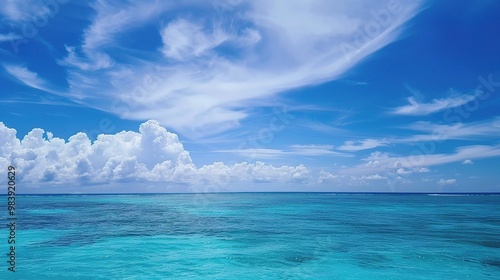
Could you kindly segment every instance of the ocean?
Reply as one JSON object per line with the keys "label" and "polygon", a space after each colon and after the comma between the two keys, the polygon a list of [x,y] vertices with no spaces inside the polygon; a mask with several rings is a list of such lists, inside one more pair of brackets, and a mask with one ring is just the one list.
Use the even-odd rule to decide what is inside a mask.
{"label": "ocean", "polygon": [[1,262],[0,279],[254,279],[500,279],[500,195],[354,194],[314,193],[219,193],[211,194],[101,195],[18,195],[16,203],[16,272],[8,271],[8,229],[0,231],[5,240],[0,242]]}

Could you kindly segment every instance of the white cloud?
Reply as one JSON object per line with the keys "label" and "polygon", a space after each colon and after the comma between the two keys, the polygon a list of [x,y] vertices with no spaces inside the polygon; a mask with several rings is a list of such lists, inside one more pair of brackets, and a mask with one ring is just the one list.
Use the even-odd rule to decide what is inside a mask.
{"label": "white cloud", "polygon": [[372,153],[369,157],[363,159],[364,163],[354,167],[346,168],[341,170],[341,174],[371,174],[379,172],[396,172],[400,169],[400,172],[407,172],[408,169],[417,173],[429,172],[428,166],[435,166],[458,162],[462,162],[468,159],[474,159],[494,157],[500,156],[500,145],[491,146],[485,145],[472,145],[470,146],[464,146],[457,148],[454,153],[444,154],[430,154],[418,153],[408,156],[394,156],[387,153],[377,152]]}
{"label": "white cloud", "polygon": [[465,146],[457,148],[456,152],[449,154],[420,154],[412,156],[403,157],[399,157],[387,158],[393,162],[399,162],[403,166],[407,167],[428,166],[440,165],[455,162],[460,162],[466,159],[471,158],[475,159],[482,158],[486,158],[491,157],[500,156],[500,146],[474,145],[469,146]]}
{"label": "white cloud", "polygon": [[32,20],[34,16],[47,13],[47,7],[44,6],[42,1],[34,0],[16,1],[18,0],[4,0],[0,6],[0,13],[4,20],[11,22],[15,22]]}
{"label": "white cloud", "polygon": [[[116,64],[112,56],[112,52],[107,51],[109,47],[117,47],[117,37],[145,23],[152,18],[155,18],[171,6],[171,4],[165,3],[161,3],[155,0],[147,0],[139,2],[129,1],[125,3],[122,1],[115,1],[99,0],[90,4],[96,13],[92,20],[91,24],[83,31],[83,42],[80,47],[70,46],[66,46],[67,56],[63,59],[57,62],[61,65],[70,68],[70,73],[68,80],[70,84],[70,90],[75,94],[82,94],[77,90],[81,89],[74,82],[75,76],[83,77],[86,81],[91,81],[93,87],[102,87],[107,78],[103,79],[93,79],[88,76],[93,76],[92,71],[103,69],[111,69]],[[116,65],[119,68],[124,66]]]}
{"label": "white cloud", "polygon": [[375,175],[364,176],[360,179],[375,180],[380,180],[387,179],[387,178],[378,174],[373,174]]}
{"label": "white cloud", "polygon": [[438,112],[447,109],[456,107],[461,106],[475,99],[477,95],[461,95],[459,96],[440,99],[433,99],[431,103],[420,103],[416,101],[414,97],[408,98],[409,105],[402,106],[394,109],[392,114],[407,115],[426,115]]}
{"label": "white cloud", "polygon": [[395,142],[408,142],[412,143],[418,141],[442,141],[451,139],[466,140],[474,140],[478,137],[491,137],[500,135],[500,128],[498,125],[498,118],[495,118],[478,122],[446,124],[436,124],[422,121],[414,123],[405,128],[417,131],[427,132],[427,134],[414,135],[406,138],[396,139]]}
{"label": "white cloud", "polygon": [[242,157],[249,158],[269,159],[281,157],[286,155],[286,151],[280,150],[280,149],[258,148],[252,148],[250,149],[238,149],[220,150],[216,150],[213,152],[224,153],[230,153],[238,155]]}
{"label": "white cloud", "polygon": [[371,139],[364,139],[364,140],[353,142],[355,141],[347,141],[341,146],[337,148],[338,150],[355,152],[356,151],[365,150],[375,148],[381,146],[385,146],[387,145],[387,141],[383,140]]}
{"label": "white cloud", "polygon": [[333,150],[333,145],[291,145],[288,150],[261,148],[238,149],[222,150],[217,150],[213,152],[230,153],[239,155],[243,157],[250,158],[260,158],[264,159],[269,158],[274,158],[290,156],[338,156],[349,157],[352,155],[337,152]]}
{"label": "white cloud", "polygon": [[99,0],[91,4],[92,8],[97,12],[88,28],[84,32],[84,42],[82,48],[86,51],[91,51],[114,43],[115,38],[132,28],[135,28],[164,11],[170,8],[172,4],[154,0],[147,0],[139,2],[131,1],[126,2],[113,0],[113,1]]}
{"label": "white cloud", "polygon": [[100,52],[87,52],[86,57],[79,55],[75,47],[66,46],[67,56],[62,60],[58,61],[58,65],[69,67],[75,67],[81,70],[88,71],[93,71],[108,68],[112,66],[113,62],[109,56]]}
{"label": "white cloud", "polygon": [[430,172],[429,168],[425,167],[417,167],[416,169],[415,167],[415,172],[420,173],[425,173]]}
{"label": "white cloud", "polygon": [[396,174],[401,175],[405,174],[409,174],[413,173],[412,171],[403,169],[404,168],[398,168],[400,169],[396,170]]}
{"label": "white cloud", "polygon": [[369,175],[364,175],[357,177],[355,176],[351,176],[351,181],[360,181],[365,182],[367,179],[368,181],[375,180],[386,180],[387,178],[387,177],[379,175],[380,174],[373,174]]}
{"label": "white cloud", "polygon": [[10,41],[19,39],[23,38],[20,35],[12,33],[7,33],[9,34],[0,34],[0,42]]}
{"label": "white cloud", "polygon": [[42,79],[39,77],[37,73],[31,71],[25,67],[21,66],[11,65],[4,65],[4,67],[8,73],[21,82],[31,87],[42,90],[47,91],[46,82]]}
{"label": "white cloud", "polygon": [[417,173],[426,173],[431,171],[426,167],[415,167],[410,169],[398,168],[395,172],[395,174],[400,175],[405,175]]}
{"label": "white cloud", "polygon": [[463,164],[470,165],[468,164],[473,164],[475,163],[471,160],[467,159],[468,160],[465,160],[461,163]]}
{"label": "white cloud", "polygon": [[321,170],[319,174],[318,181],[319,184],[326,183],[338,182],[339,177],[338,175],[334,175],[330,173],[323,170]]}
{"label": "white cloud", "polygon": [[236,181],[257,182],[280,182],[284,183],[289,182],[305,182],[309,177],[309,171],[305,166],[301,165],[295,167],[289,166],[285,166],[275,167],[271,165],[267,165],[259,161],[254,164],[250,164],[246,162],[238,163],[229,166],[219,162],[209,165],[202,166],[198,171],[198,175],[202,178],[206,178],[218,182]]}
{"label": "white cloud", "polygon": [[[65,98],[62,100],[67,101],[69,97],[74,97],[65,92],[61,91],[59,88],[54,86],[44,79],[40,77],[38,73],[34,72],[23,66],[18,65],[14,65],[2,64],[6,71],[8,73],[14,78],[18,81],[27,86],[33,88],[41,90],[51,94],[59,96]],[[70,101],[64,104],[74,103]],[[41,103],[45,101],[36,101]]]}
{"label": "white cloud", "polygon": [[333,145],[292,145],[290,146],[291,150],[290,153],[294,155],[311,156],[317,156],[334,155],[338,155],[345,156],[345,154],[339,153],[332,150],[333,149]]}
{"label": "white cloud", "polygon": [[190,184],[225,184],[231,182],[285,182],[305,183],[309,178],[309,171],[304,165],[292,166],[274,166],[259,162],[253,164],[245,162],[229,165],[219,162],[197,168],[175,133],[169,132],[155,121],[148,121],[140,125],[139,132],[125,131],[110,135],[101,134],[93,144],[84,133],[79,133],[70,137],[68,141],[55,137],[50,133],[38,128],[32,130],[21,140],[16,137],[16,130],[7,127],[0,121],[0,164],[13,164],[18,171],[20,180],[25,183],[41,183],[48,182],[59,185],[77,182],[83,184],[97,184],[117,182],[168,182]]}
{"label": "white cloud", "polygon": [[440,185],[451,185],[456,184],[456,179],[440,179],[440,180],[436,182]]}
{"label": "white cloud", "polygon": [[204,29],[202,25],[188,21],[184,19],[179,19],[169,23],[166,27],[161,30],[161,35],[163,43],[162,53],[168,58],[185,61],[194,57],[199,57],[203,55],[208,51],[219,45],[230,38],[221,28],[216,28],[208,33],[203,30]]}
{"label": "white cloud", "polygon": [[343,83],[347,85],[360,86],[368,85],[368,83],[367,82],[352,80],[346,80],[342,82],[345,82]]}
{"label": "white cloud", "polygon": [[[105,111],[114,113],[124,118],[138,120],[155,119],[188,137],[199,137],[238,126],[240,121],[249,116],[250,108],[255,100],[263,101],[290,89],[323,82],[334,79],[361,60],[394,40],[402,29],[402,25],[418,12],[420,2],[402,3],[396,13],[385,2],[337,1],[244,1],[225,10],[223,15],[211,5],[196,1],[179,4],[161,1],[119,2],[98,1],[92,6],[97,13],[83,33],[83,45],[68,48],[68,56],[59,63],[67,68],[69,88],[72,96],[87,105]],[[146,54],[121,44],[121,40],[132,31],[147,26],[160,26],[158,34],[162,41],[162,46],[149,46],[152,50]],[[195,19],[179,11],[196,6],[200,16]],[[376,13],[384,13],[389,16],[381,23]],[[347,51],[341,47],[345,43],[352,45]],[[117,46],[120,46],[119,59],[115,58]]]}

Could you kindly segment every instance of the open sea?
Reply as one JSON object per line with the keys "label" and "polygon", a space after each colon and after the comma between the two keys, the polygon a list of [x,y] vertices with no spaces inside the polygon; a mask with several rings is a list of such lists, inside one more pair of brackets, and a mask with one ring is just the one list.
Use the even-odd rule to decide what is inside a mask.
{"label": "open sea", "polygon": [[[66,195],[16,196],[16,273],[8,272],[7,255],[10,246],[7,242],[9,231],[5,228],[0,230],[4,240],[0,240],[1,264],[0,279],[232,279],[500,279],[500,195],[342,194],[320,193],[220,193],[216,194],[101,195]],[[7,218],[6,206],[1,217]]]}

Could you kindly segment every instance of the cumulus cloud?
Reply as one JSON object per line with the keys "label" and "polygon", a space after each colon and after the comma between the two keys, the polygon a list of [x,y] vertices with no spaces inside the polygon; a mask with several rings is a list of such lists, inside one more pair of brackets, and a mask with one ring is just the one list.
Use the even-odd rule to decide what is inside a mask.
{"label": "cumulus cloud", "polygon": [[198,170],[198,174],[203,178],[209,178],[217,182],[226,181],[266,182],[304,182],[308,179],[309,171],[303,164],[295,167],[285,166],[275,167],[271,165],[267,165],[262,162],[257,161],[255,164],[250,164],[246,162],[238,163],[229,166],[219,162],[209,165],[204,165]]}
{"label": "cumulus cloud", "polygon": [[430,170],[426,167],[415,167],[410,169],[398,168],[395,173],[395,174],[400,175],[404,175],[416,173],[423,173],[430,172]]}
{"label": "cumulus cloud", "polygon": [[339,176],[337,175],[332,174],[329,172],[322,170],[321,170],[319,174],[318,181],[319,184],[326,183],[338,182]]}
{"label": "cumulus cloud", "polygon": [[188,151],[185,150],[177,135],[168,131],[157,122],[150,120],[140,125],[139,132],[125,131],[110,135],[102,134],[92,143],[85,133],[78,133],[70,137],[68,141],[56,137],[51,133],[36,127],[21,139],[17,138],[15,129],[9,128],[0,122],[0,164],[5,165],[14,165],[18,171],[18,178],[27,183],[40,183],[63,184],[69,183],[98,184],[117,182],[169,182],[191,184],[225,184],[231,182],[278,182],[285,183],[289,182],[302,183],[307,181],[309,177],[309,171],[304,165],[292,166],[277,166],[268,165],[262,162],[251,163],[243,162],[230,165],[219,162],[197,168],[193,162]]}
{"label": "cumulus cloud", "polygon": [[364,186],[375,184],[375,185],[380,183],[378,182],[388,181],[388,177],[377,174],[372,174],[368,175],[355,176],[345,177],[349,179],[345,183],[352,186],[359,186],[366,185]]}
{"label": "cumulus cloud", "polygon": [[375,175],[363,176],[359,179],[364,180],[380,180],[387,179],[387,178],[378,174],[373,174]]}
{"label": "cumulus cloud", "polygon": [[401,175],[407,174],[411,174],[413,172],[409,170],[405,170],[404,168],[400,168],[396,170],[396,174]]}
{"label": "cumulus cloud", "polygon": [[467,165],[471,164],[475,164],[474,163],[472,160],[466,159],[468,160],[465,160],[461,163]]}

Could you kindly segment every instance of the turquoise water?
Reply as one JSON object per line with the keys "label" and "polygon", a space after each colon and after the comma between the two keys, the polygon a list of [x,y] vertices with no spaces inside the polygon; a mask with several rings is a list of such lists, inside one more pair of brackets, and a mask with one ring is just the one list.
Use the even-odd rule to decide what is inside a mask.
{"label": "turquoise water", "polygon": [[[7,256],[2,252],[0,279],[500,279],[500,196],[364,195],[349,195],[288,193],[194,195],[190,194],[140,195],[39,196],[17,196],[18,215],[16,273],[8,272],[6,263]],[[8,253],[8,242],[1,242],[0,250]],[[9,232],[2,230],[4,237]]]}

